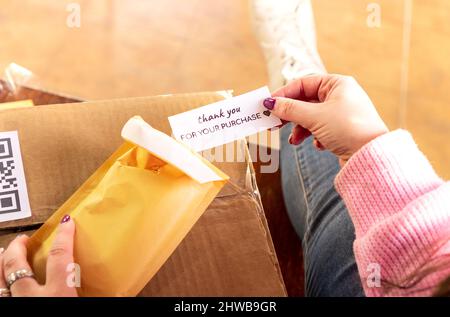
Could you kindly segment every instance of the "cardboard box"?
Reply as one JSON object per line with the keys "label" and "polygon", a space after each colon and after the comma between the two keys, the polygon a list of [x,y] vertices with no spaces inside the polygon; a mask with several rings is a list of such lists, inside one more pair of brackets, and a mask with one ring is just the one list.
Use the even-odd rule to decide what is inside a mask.
{"label": "cardboard box", "polygon": [[38,89],[21,85],[15,85],[15,89],[14,91],[9,83],[1,79],[0,80],[0,102],[12,102],[24,100],[32,100],[35,105],[40,105],[57,104],[78,102],[82,101],[77,98],[66,96],[60,94],[56,94]]}
{"label": "cardboard box", "polygon": [[[42,224],[122,142],[120,132],[123,125],[131,116],[139,115],[157,129],[170,133],[167,117],[171,115],[222,99],[227,94],[223,92],[150,97],[46,106],[22,109],[0,111],[0,131],[18,130],[33,217],[24,220],[0,223],[0,245],[5,246],[16,234],[18,230],[30,232]],[[231,177],[231,183],[225,187],[159,272],[142,291],[141,296],[285,296],[286,292],[258,193],[252,167],[248,157],[246,162],[218,163],[219,167]],[[241,141],[237,146],[246,153],[246,146]]]}

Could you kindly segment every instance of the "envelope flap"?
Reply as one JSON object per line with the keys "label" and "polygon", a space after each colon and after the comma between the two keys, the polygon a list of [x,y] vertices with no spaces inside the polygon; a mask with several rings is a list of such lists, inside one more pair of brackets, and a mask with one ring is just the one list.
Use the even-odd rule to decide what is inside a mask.
{"label": "envelope flap", "polygon": [[137,116],[130,119],[123,128],[121,134],[124,139],[132,143],[145,149],[162,160],[173,165],[187,175],[201,184],[216,181],[221,181],[227,179],[217,173],[205,162],[203,158],[169,136],[153,128],[140,117]]}

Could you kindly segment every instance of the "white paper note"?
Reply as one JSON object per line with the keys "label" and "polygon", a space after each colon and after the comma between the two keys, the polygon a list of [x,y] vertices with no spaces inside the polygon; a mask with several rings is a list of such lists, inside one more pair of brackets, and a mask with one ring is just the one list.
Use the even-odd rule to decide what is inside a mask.
{"label": "white paper note", "polygon": [[31,211],[29,203],[27,189],[23,167],[18,135],[17,131],[11,131],[9,132],[0,132],[0,222],[1,222],[25,218],[31,216]]}
{"label": "white paper note", "polygon": [[189,111],[172,116],[168,118],[175,138],[191,147],[194,151],[201,151],[231,142],[259,132],[265,130],[272,128],[281,124],[281,120],[275,116],[263,106],[263,100],[272,96],[267,86],[259,89],[231,98],[211,104]]}

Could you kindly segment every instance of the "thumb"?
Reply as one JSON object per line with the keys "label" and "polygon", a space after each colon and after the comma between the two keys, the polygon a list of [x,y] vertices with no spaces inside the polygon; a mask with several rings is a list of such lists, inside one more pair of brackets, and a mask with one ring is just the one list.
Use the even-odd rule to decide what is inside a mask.
{"label": "thumb", "polygon": [[275,97],[273,98],[268,98],[264,100],[263,105],[268,109],[276,116],[283,120],[293,122],[298,124],[307,129],[311,126],[312,121],[316,104],[288,98],[280,97]]}
{"label": "thumb", "polygon": [[61,221],[61,223],[58,227],[54,241],[49,253],[47,261],[47,275],[46,285],[53,285],[66,286],[66,280],[68,275],[67,268],[68,270],[68,265],[74,262],[73,253],[73,244],[75,229],[75,223],[67,214]]}

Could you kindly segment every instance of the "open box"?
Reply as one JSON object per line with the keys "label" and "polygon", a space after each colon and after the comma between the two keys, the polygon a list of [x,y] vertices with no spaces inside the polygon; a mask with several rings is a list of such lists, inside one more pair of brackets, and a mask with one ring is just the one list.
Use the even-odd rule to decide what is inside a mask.
{"label": "open box", "polygon": [[[188,94],[53,105],[24,109],[0,111],[0,131],[18,130],[29,195],[33,216],[22,220],[0,223],[0,245],[5,246],[20,230],[30,233],[41,225],[121,143],[120,131],[124,123],[133,115],[140,115],[155,128],[169,134],[168,116],[219,100],[227,96],[227,92]],[[143,290],[141,296],[285,296],[286,292],[256,184],[255,177],[245,142],[236,142],[236,148],[244,154],[244,162],[220,163],[215,164],[231,177],[232,182],[225,187],[164,265]],[[27,98],[33,99],[36,104],[41,104],[42,97],[49,103],[75,102],[75,100],[24,87]],[[3,93],[4,100],[17,100],[18,97]]]}

